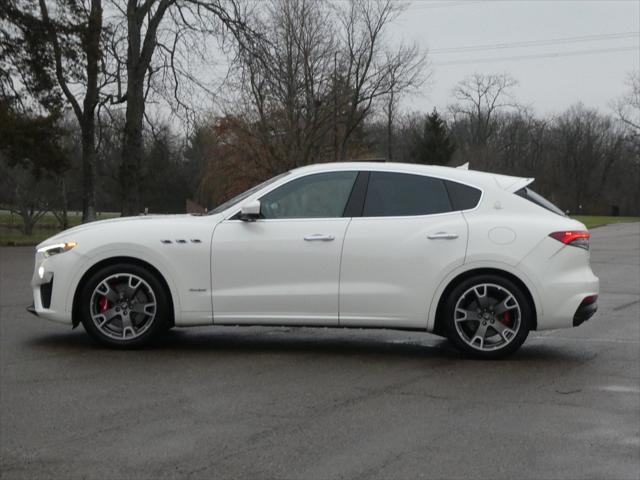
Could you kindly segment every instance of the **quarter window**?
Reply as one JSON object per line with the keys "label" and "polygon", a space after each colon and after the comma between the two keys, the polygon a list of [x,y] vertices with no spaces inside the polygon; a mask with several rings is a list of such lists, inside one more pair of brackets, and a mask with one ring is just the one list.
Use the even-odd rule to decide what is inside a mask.
{"label": "quarter window", "polygon": [[452,211],[451,204],[442,180],[420,175],[389,172],[371,172],[364,208],[363,216],[370,217],[397,216],[411,216],[424,215],[448,212]]}
{"label": "quarter window", "polygon": [[446,180],[445,183],[452,205],[453,209],[457,211],[462,210],[468,210],[476,207],[481,197],[481,191],[475,188],[452,181]]}
{"label": "quarter window", "polygon": [[261,198],[261,217],[267,219],[306,218],[331,218],[342,217],[358,173],[354,171],[345,171],[314,174],[293,180],[267,194]]}

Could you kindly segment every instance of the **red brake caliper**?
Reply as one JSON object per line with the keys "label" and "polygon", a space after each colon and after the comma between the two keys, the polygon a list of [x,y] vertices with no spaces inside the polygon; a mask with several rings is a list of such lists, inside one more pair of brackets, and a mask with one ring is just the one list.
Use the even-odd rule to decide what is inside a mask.
{"label": "red brake caliper", "polygon": [[509,311],[508,310],[504,312],[503,317],[503,321],[502,323],[508,327],[511,327],[512,321]]}
{"label": "red brake caliper", "polygon": [[110,302],[109,301],[106,297],[102,297],[99,301],[99,309],[100,313],[103,313],[108,310],[110,306]]}

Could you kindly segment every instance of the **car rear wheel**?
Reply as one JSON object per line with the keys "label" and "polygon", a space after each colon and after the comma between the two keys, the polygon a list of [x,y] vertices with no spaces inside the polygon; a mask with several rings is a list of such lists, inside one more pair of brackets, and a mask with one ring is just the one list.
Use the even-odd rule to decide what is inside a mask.
{"label": "car rear wheel", "polygon": [[141,266],[130,264],[118,264],[103,268],[92,275],[82,288],[80,300],[80,312],[83,325],[86,331],[101,344],[116,348],[135,348],[145,345],[160,333],[169,329],[169,305],[163,286],[156,276]]}
{"label": "car rear wheel", "polygon": [[446,316],[446,332],[449,339],[459,350],[472,357],[489,359],[502,357],[516,351],[526,339],[533,323],[533,310],[529,300],[520,287],[507,278],[495,275],[480,275],[466,279],[454,288],[447,299],[444,312]]}

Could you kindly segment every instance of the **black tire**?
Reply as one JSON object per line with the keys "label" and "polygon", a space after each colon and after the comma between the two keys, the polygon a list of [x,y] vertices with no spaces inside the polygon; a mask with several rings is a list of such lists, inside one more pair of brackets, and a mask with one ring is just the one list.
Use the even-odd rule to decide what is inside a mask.
{"label": "black tire", "polygon": [[[130,349],[143,347],[171,327],[170,304],[164,286],[158,278],[146,268],[133,264],[121,263],[105,267],[97,271],[81,286],[78,309],[83,327],[92,338],[104,346],[117,349]],[[104,314],[114,315],[112,320],[106,322],[106,326],[98,326],[106,318],[99,309],[104,309]],[[127,290],[127,286],[138,281],[141,280],[137,287]],[[114,294],[118,295],[118,301],[110,301]],[[102,290],[110,295],[102,295]],[[105,282],[111,289],[104,287]],[[127,304],[124,308],[118,306]],[[117,308],[120,313],[114,313]],[[123,312],[129,316],[122,316]],[[121,338],[117,338],[120,331]],[[100,291],[95,290],[100,286]]]}
{"label": "black tire", "polygon": [[[517,351],[525,341],[534,322],[534,310],[528,297],[516,283],[502,276],[490,274],[482,274],[465,279],[452,290],[445,302],[443,311],[446,336],[456,348],[469,357],[483,359],[495,359],[504,357]],[[502,305],[509,303],[509,310],[496,315]],[[512,296],[517,304],[508,299],[508,295]],[[482,325],[483,335],[477,333]],[[487,340],[496,342],[485,346]],[[475,289],[483,295],[478,295]],[[494,300],[498,302],[491,305]],[[458,303],[461,308],[457,310]],[[474,312],[471,316],[468,312]],[[474,331],[476,324],[478,329]]]}

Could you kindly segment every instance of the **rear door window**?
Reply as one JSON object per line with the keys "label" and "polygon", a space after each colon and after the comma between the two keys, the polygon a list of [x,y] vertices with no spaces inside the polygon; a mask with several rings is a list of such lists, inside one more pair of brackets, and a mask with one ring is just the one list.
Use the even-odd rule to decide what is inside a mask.
{"label": "rear door window", "polygon": [[443,213],[453,211],[443,180],[425,176],[392,172],[371,172],[363,212],[363,217],[413,216]]}

